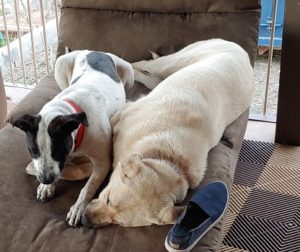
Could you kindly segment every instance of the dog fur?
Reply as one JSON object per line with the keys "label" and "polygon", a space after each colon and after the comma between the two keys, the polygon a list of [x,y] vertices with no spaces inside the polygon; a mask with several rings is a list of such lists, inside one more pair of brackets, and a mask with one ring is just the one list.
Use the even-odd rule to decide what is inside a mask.
{"label": "dog fur", "polygon": [[[91,175],[81,192],[75,204],[71,207],[67,217],[68,224],[72,226],[78,226],[83,210],[92,199],[96,191],[107,175],[111,167],[112,132],[109,120],[112,116],[125,102],[125,95],[124,86],[132,86],[134,79],[132,66],[127,62],[112,54],[85,50],[68,53],[58,58],[55,67],[55,78],[62,91],[42,108],[38,115],[23,115],[10,123],[26,132],[27,138],[27,144],[33,161],[25,168],[28,173],[36,175],[41,184],[37,190],[37,199],[42,202],[49,200],[53,195],[58,178],[62,175],[68,179],[81,179]],[[81,144],[75,152],[75,140],[78,129],[81,124],[85,126],[85,134]],[[92,162],[72,163],[73,157],[82,157],[86,157]],[[78,111],[68,101],[72,101],[83,111]]]}
{"label": "dog fur", "polygon": [[136,101],[128,104],[114,115],[111,121],[114,137],[114,153],[113,170],[109,183],[100,194],[98,199],[93,200],[85,209],[82,220],[85,225],[97,227],[112,223],[128,226],[142,226],[154,224],[160,225],[174,223],[184,208],[174,204],[182,201],[185,197],[189,188],[195,188],[201,181],[205,174],[208,151],[218,144],[226,127],[241,115],[250,105],[254,92],[253,70],[247,53],[237,44],[219,39],[213,39],[192,44],[174,54],[149,60],[134,63],[135,79],[154,89],[150,94]]}

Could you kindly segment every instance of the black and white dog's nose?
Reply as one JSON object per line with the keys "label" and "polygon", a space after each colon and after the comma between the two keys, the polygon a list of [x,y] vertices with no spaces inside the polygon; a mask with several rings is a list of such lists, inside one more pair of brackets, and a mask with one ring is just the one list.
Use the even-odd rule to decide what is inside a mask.
{"label": "black and white dog's nose", "polygon": [[43,184],[50,184],[54,182],[55,178],[56,177],[52,174],[46,176],[44,175],[42,175],[38,176],[38,178],[39,182]]}

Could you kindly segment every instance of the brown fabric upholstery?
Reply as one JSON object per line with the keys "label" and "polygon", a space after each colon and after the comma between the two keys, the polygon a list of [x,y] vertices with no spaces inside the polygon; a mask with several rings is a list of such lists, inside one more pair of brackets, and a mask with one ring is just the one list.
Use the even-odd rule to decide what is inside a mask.
{"label": "brown fabric upholstery", "polygon": [[[58,55],[64,54],[66,45],[72,49],[91,49],[112,52],[125,59],[132,62],[150,57],[149,49],[162,55],[171,53],[195,41],[218,37],[238,43],[249,53],[252,63],[256,52],[260,7],[259,0],[228,1],[224,0],[213,1],[185,1],[181,0],[171,1],[143,1],[135,0],[128,1],[124,0],[120,1],[81,1],[65,0],[59,27],[59,40]],[[156,12],[164,9],[166,13]],[[183,7],[188,2],[190,7]],[[192,10],[186,13],[186,8]]]}
{"label": "brown fabric upholstery", "polygon": [[34,92],[30,92],[17,106],[16,109],[11,112],[8,116],[8,121],[9,121],[19,115],[26,114],[26,113],[31,114],[33,115],[38,113],[41,109],[45,103],[49,102],[55,95],[59,93],[60,89],[56,83],[54,79],[54,74],[52,73],[48,76],[35,87]]}
{"label": "brown fabric upholstery", "polygon": [[[161,1],[115,0],[90,1],[64,0],[59,33],[59,53],[63,53],[65,44],[72,49],[90,49],[106,51],[111,51],[128,60],[133,61],[149,57],[148,48],[163,54],[169,53],[197,40],[215,37],[220,37],[237,42],[247,50],[253,62],[254,53],[256,49],[260,5],[258,0],[228,1],[223,0],[211,1],[199,1],[167,0]],[[35,200],[38,182],[35,178],[25,174],[25,166],[30,160],[25,141],[25,135],[19,130],[7,125],[0,131],[0,217],[0,225],[2,232],[0,238],[0,251],[130,251],[134,252],[153,251],[165,251],[164,240],[170,226],[155,226],[136,228],[124,228],[117,225],[113,225],[97,229],[89,229],[82,227],[74,229],[66,225],[65,218],[70,207],[76,200],[85,182],[71,182],[61,181],[57,187],[56,196],[53,200],[47,203],[40,203]],[[246,125],[248,116],[248,110],[225,131],[223,140],[210,152],[208,160],[208,170],[202,185],[214,180],[220,180],[231,186],[235,167]],[[44,79],[17,107],[9,116],[10,120],[23,113],[34,114],[59,91],[52,74]],[[199,242],[193,251],[218,251],[222,233],[223,224],[222,220]],[[146,91],[145,87],[141,86],[127,93],[129,98],[138,97],[141,91]]]}

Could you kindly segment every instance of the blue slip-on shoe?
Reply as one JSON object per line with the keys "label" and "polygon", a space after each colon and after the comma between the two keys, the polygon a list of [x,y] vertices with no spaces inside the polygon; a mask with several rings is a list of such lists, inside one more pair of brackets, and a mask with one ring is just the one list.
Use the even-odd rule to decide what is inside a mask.
{"label": "blue slip-on shoe", "polygon": [[165,247],[170,252],[189,252],[197,243],[214,225],[220,221],[227,207],[229,199],[229,195],[227,187],[223,182],[216,181],[201,188],[195,193],[189,202],[185,210],[169,232],[165,241]]}

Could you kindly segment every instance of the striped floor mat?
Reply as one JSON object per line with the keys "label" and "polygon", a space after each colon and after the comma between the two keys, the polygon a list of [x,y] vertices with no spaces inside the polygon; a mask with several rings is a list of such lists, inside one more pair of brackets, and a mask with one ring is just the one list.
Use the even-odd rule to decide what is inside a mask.
{"label": "striped floor mat", "polygon": [[300,251],[300,147],[294,147],[263,142],[245,140],[243,143],[236,170],[231,195],[230,205],[227,214],[226,222],[223,239],[220,251],[233,252],[298,252]]}

